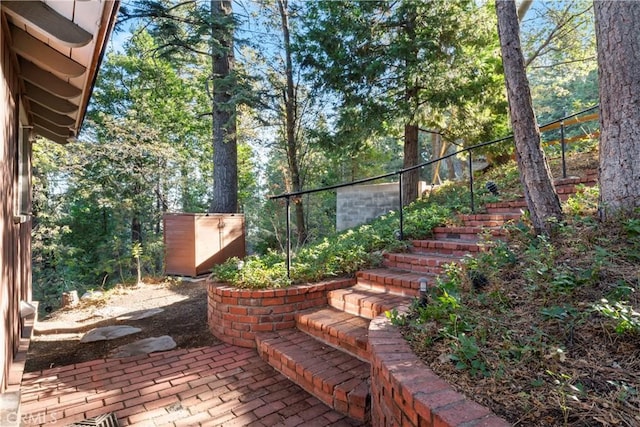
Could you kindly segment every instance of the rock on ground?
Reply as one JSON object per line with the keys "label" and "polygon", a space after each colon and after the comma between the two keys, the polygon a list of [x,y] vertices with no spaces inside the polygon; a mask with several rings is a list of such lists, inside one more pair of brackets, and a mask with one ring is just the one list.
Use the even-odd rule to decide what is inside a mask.
{"label": "rock on ground", "polygon": [[110,340],[118,338],[124,336],[140,332],[142,330],[131,326],[123,325],[119,325],[117,326],[110,326],[97,328],[93,329],[88,332],[81,338],[80,342],[85,343],[98,341],[105,340]]}
{"label": "rock on ground", "polygon": [[111,357],[119,358],[142,354],[146,354],[156,352],[169,350],[176,347],[176,343],[173,338],[167,335],[157,337],[152,337],[140,340],[117,348]]}

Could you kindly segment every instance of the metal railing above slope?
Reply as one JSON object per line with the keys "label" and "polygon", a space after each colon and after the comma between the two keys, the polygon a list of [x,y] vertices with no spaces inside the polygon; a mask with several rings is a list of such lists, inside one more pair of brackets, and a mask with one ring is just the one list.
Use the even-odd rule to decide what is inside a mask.
{"label": "metal railing above slope", "polygon": [[[291,264],[291,199],[310,194],[333,190],[367,183],[391,177],[398,175],[399,195],[399,239],[404,241],[404,217],[403,212],[404,204],[402,192],[404,174],[433,164],[464,153],[468,153],[469,186],[471,211],[475,213],[473,164],[472,151],[513,139],[513,134],[508,136],[463,148],[455,152],[404,169],[354,181],[306,190],[286,193],[267,197],[271,200],[285,199],[286,205],[286,252],[287,274],[290,278]],[[579,117],[584,114],[599,109],[599,104],[539,126],[540,133],[553,130],[560,129],[562,177],[566,179],[566,147],[565,128],[570,125],[582,123],[595,120],[599,117],[597,112],[585,117]]]}

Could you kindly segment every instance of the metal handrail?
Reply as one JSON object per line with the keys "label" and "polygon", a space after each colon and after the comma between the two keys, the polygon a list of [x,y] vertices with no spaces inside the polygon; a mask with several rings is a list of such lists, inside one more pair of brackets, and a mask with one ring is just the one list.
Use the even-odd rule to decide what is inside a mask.
{"label": "metal handrail", "polygon": [[[404,240],[403,222],[404,224],[403,212],[402,179],[404,174],[441,161],[465,152],[469,152],[469,157],[468,161],[469,173],[470,206],[472,212],[475,212],[474,199],[474,189],[473,168],[472,151],[476,149],[506,141],[513,138],[513,134],[504,137],[481,143],[468,147],[463,148],[455,152],[409,167],[393,172],[362,179],[356,180],[346,183],[337,184],[313,189],[280,194],[267,197],[271,200],[286,198],[286,211],[287,245],[286,249],[287,265],[287,274],[290,278],[291,260],[291,237],[290,204],[291,198],[298,197],[304,195],[343,188],[366,183],[398,175],[399,191],[399,239]],[[566,147],[564,135],[565,121],[572,118],[593,110],[599,108],[599,104],[545,124],[538,127],[541,131],[545,128],[560,122],[563,179],[566,178],[566,162],[565,155]]]}

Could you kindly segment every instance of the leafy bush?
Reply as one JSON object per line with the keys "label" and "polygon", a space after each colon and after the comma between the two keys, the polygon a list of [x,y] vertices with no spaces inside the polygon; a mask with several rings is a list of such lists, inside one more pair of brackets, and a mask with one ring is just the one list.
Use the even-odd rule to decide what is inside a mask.
{"label": "leafy bush", "polygon": [[612,303],[605,299],[603,299],[598,303],[593,305],[593,309],[604,317],[612,320],[615,324],[614,328],[617,334],[632,333],[640,333],[640,312],[635,311],[633,307],[625,302],[617,301]]}
{"label": "leafy bush", "polygon": [[[325,237],[302,248],[291,257],[291,277],[287,278],[286,259],[283,254],[271,251],[264,255],[249,256],[242,261],[236,258],[231,259],[221,265],[214,268],[212,278],[238,287],[249,288],[277,288],[296,283],[313,282],[328,278],[354,275],[360,269],[380,265],[383,252],[405,250],[408,243],[398,240],[399,216],[397,212],[391,212],[367,224]],[[429,236],[433,228],[444,223],[451,214],[451,208],[423,200],[414,203],[405,209],[404,234],[406,238],[423,238]]]}

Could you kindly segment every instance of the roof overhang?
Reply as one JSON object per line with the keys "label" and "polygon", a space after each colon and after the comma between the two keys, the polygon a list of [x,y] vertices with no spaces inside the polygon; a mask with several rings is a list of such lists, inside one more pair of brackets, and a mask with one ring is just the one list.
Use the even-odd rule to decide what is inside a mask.
{"label": "roof overhang", "polygon": [[102,58],[111,32],[115,23],[120,0],[79,0],[9,1],[1,0],[0,4],[1,10],[2,37],[7,39],[20,79],[21,99],[27,112],[29,123],[36,133],[58,143],[65,144],[75,137],[80,130]]}

